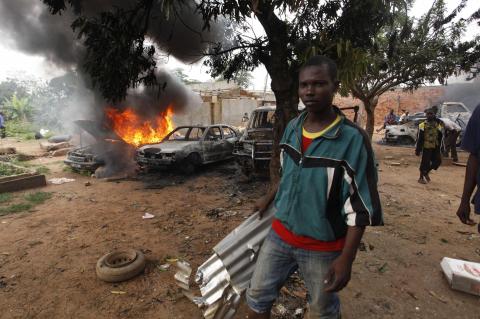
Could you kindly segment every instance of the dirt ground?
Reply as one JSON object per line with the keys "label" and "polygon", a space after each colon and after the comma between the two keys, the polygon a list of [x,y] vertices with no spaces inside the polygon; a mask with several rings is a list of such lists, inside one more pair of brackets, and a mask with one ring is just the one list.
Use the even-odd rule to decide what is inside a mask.
{"label": "dirt ground", "polygon": [[[51,192],[53,197],[27,212],[0,217],[0,318],[202,318],[199,309],[179,293],[173,279],[175,267],[162,271],[156,266],[165,264],[167,259],[185,259],[196,268],[211,255],[213,246],[251,213],[252,202],[266,189],[266,181],[242,183],[233,162],[207,166],[191,177],[165,172],[141,176],[136,180],[108,182],[66,171],[60,158],[39,157],[29,163],[48,167],[47,179],[55,177],[74,178],[74,182],[15,193],[15,199],[36,191]],[[374,145],[379,165],[379,189],[385,217],[385,226],[368,228],[364,240],[366,249],[359,251],[349,286],[341,294],[343,318],[479,318],[480,298],[451,290],[441,272],[439,262],[445,256],[480,262],[480,236],[474,227],[465,226],[456,219],[455,212],[459,203],[465,171],[462,167],[446,165],[432,174],[432,182],[426,186],[417,183],[419,158],[413,155],[413,148]],[[148,259],[145,273],[126,282],[111,284],[97,280],[95,273],[95,263],[102,255],[116,248],[134,248],[142,250]],[[302,296],[302,288],[293,282],[281,293],[287,307],[302,305],[304,300],[292,296]],[[18,142],[12,140],[2,142],[25,152],[36,153],[38,141]],[[237,318],[245,318],[245,306],[241,306]],[[141,219],[146,212],[156,215],[151,219]],[[217,211],[230,213],[219,217]],[[460,159],[465,161],[466,154],[460,153]]]}

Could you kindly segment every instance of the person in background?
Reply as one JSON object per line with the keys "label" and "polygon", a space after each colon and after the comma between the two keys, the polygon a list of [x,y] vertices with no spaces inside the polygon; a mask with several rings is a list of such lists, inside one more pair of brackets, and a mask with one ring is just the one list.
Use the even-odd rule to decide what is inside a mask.
{"label": "person in background", "polygon": [[[465,178],[462,196],[460,204],[456,214],[462,223],[469,225],[475,225],[475,223],[470,217],[470,203],[474,189],[477,188],[476,194],[473,198],[474,210],[475,214],[480,214],[480,194],[479,190],[480,186],[480,170],[478,170],[480,153],[480,103],[474,111],[469,121],[464,135],[462,139],[461,148],[470,153],[467,163]],[[480,223],[477,230],[480,234]]]}
{"label": "person in background", "polygon": [[460,126],[449,118],[440,118],[444,126],[445,130],[444,142],[445,146],[444,149],[443,156],[447,158],[451,155],[453,162],[458,162],[458,157],[456,149],[457,145],[457,140],[462,130]]}
{"label": "person in background", "polygon": [[382,127],[378,129],[377,128],[377,133],[386,128],[387,125],[393,125],[397,123],[397,117],[395,114],[393,109],[391,109],[389,113],[389,114],[386,115],[384,119],[384,123]]}
{"label": "person in background", "polygon": [[415,153],[418,156],[422,155],[420,167],[420,176],[418,182],[424,184],[430,182],[429,171],[438,169],[441,164],[441,152],[440,152],[442,141],[442,134],[443,126],[441,121],[436,116],[434,107],[433,107],[426,110],[425,111],[427,119],[423,122],[419,124],[419,129]]}
{"label": "person in background", "polygon": [[242,123],[246,123],[250,120],[249,119],[248,113],[244,113],[244,114],[241,121]]}
{"label": "person in background", "polygon": [[403,112],[401,116],[400,117],[399,122],[403,124],[404,123],[408,120],[409,112],[410,111],[403,110]]}
{"label": "person in background", "polygon": [[6,132],[5,121],[5,117],[3,113],[4,112],[0,112],[0,136],[2,139],[6,137]]}

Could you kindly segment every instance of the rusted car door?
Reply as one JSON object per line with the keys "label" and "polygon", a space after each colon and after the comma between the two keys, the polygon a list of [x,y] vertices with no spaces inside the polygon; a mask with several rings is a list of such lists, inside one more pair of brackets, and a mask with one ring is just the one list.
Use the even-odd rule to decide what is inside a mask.
{"label": "rusted car door", "polygon": [[237,133],[231,128],[227,126],[222,126],[223,140],[224,141],[223,146],[223,158],[229,158],[233,156],[233,150],[235,142],[239,139],[238,138]]}
{"label": "rusted car door", "polygon": [[204,160],[206,162],[210,162],[217,161],[223,159],[224,149],[224,142],[225,142],[222,138],[222,134],[220,126],[211,126],[207,131],[204,136],[202,143],[202,148]]}

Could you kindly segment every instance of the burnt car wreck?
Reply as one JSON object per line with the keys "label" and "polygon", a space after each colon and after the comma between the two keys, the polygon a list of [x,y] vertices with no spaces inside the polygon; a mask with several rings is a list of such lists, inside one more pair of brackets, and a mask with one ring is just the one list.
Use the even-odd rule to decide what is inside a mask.
{"label": "burnt car wreck", "polygon": [[135,160],[141,168],[157,168],[175,166],[185,173],[193,173],[198,166],[205,164],[215,162],[231,158],[233,150],[234,144],[238,139],[238,133],[233,127],[222,124],[205,126],[182,126],[178,127],[167,135],[160,143],[143,145],[137,150]]}
{"label": "burnt car wreck", "polygon": [[115,134],[106,128],[93,121],[87,120],[78,120],[73,122],[84,131],[88,133],[95,139],[95,143],[84,143],[82,132],[80,135],[80,145],[67,153],[67,157],[63,162],[76,171],[85,171],[93,173],[97,176],[113,174],[132,166],[133,160],[133,154],[134,150],[132,146],[126,143]]}
{"label": "burnt car wreck", "polygon": [[243,174],[247,176],[254,174],[260,174],[263,172],[268,172],[268,168],[272,152],[273,142],[273,131],[275,106],[266,106],[255,109],[250,116],[250,120],[243,134],[235,145],[233,153],[236,161],[240,167]]}

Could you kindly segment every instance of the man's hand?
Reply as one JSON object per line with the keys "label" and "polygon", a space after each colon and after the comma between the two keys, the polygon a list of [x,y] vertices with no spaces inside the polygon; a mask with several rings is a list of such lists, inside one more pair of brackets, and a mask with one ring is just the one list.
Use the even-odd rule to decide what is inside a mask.
{"label": "man's hand", "polygon": [[341,255],[333,261],[327,274],[324,281],[325,285],[326,285],[324,291],[327,292],[336,292],[341,290],[347,285],[350,280],[351,276],[352,265],[353,261],[349,258]]}
{"label": "man's hand", "polygon": [[260,220],[262,218],[264,213],[268,208],[270,204],[272,201],[271,196],[268,195],[261,198],[256,201],[253,207],[253,212],[259,211],[259,216]]}
{"label": "man's hand", "polygon": [[259,211],[259,218],[260,220],[263,216],[264,212],[268,209],[269,206],[273,201],[276,195],[278,187],[278,184],[274,183],[271,187],[268,193],[267,194],[256,201],[253,207],[253,212]]}
{"label": "man's hand", "polygon": [[462,223],[469,225],[473,225],[477,224],[470,218],[470,203],[462,201],[458,209],[456,214]]}

